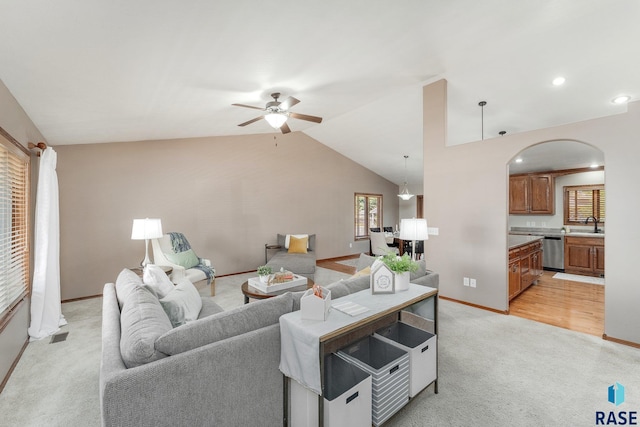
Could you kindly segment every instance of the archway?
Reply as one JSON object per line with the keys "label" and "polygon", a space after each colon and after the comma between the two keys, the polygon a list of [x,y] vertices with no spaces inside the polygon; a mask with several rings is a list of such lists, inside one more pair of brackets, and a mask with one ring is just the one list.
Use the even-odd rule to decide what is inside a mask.
{"label": "archway", "polygon": [[[509,262],[509,310],[511,314],[550,324],[599,336],[604,332],[604,280],[596,277],[600,270],[590,270],[577,255],[584,253],[584,263],[595,266],[600,256],[602,261],[601,271],[604,276],[604,233],[595,236],[598,246],[602,241],[601,252],[595,252],[600,246],[593,247],[584,246],[593,242],[594,222],[586,225],[577,216],[587,216],[587,211],[577,211],[571,207],[587,208],[587,204],[581,197],[579,206],[571,196],[576,194],[597,196],[591,206],[605,223],[604,152],[584,142],[568,140],[556,140],[538,143],[526,148],[511,159],[507,166],[510,179],[508,222],[510,250],[516,242],[518,236],[528,236],[533,241],[537,240],[544,251],[536,253],[534,243],[518,247],[521,251],[511,250]],[[529,198],[522,203],[530,203],[528,212],[521,207],[514,208],[522,197]],[[517,273],[521,273],[520,289],[515,288]],[[568,273],[578,273],[574,276],[565,275],[565,266]],[[518,194],[518,184],[523,190]],[[577,194],[570,189],[580,189]],[[577,248],[572,242],[581,243]],[[536,256],[543,257],[540,263]],[[549,192],[545,200],[545,190]]]}

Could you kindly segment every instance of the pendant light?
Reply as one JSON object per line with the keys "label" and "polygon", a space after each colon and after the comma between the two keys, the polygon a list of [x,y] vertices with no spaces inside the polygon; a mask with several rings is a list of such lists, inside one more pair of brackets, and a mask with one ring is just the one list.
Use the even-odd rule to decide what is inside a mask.
{"label": "pendant light", "polygon": [[410,193],[408,189],[407,180],[407,163],[408,155],[404,155],[405,163],[405,179],[402,191],[398,194],[398,198],[399,197],[403,200],[410,200],[413,196],[414,195]]}
{"label": "pendant light", "polygon": [[481,107],[481,139],[484,140],[484,106],[488,103],[485,101],[480,101],[478,105]]}

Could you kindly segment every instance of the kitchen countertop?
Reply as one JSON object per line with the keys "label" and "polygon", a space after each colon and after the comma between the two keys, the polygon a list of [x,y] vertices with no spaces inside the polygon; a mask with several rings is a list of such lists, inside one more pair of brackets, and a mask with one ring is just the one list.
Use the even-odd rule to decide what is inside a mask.
{"label": "kitchen countertop", "polygon": [[511,227],[509,234],[514,235],[548,236],[559,237],[569,236],[582,237],[593,237],[604,238],[605,234],[603,230],[598,233],[593,233],[593,227],[588,228],[584,227],[578,228],[569,227],[573,230],[568,233],[564,233],[559,229],[534,227]]}
{"label": "kitchen countertop", "polygon": [[544,238],[543,236],[523,235],[508,235],[508,246],[509,250],[513,249],[519,246],[527,244]]}
{"label": "kitchen countertop", "polygon": [[605,236],[604,232],[595,233],[593,232],[569,232],[571,233],[566,233],[565,236],[586,237],[591,237],[604,238]]}

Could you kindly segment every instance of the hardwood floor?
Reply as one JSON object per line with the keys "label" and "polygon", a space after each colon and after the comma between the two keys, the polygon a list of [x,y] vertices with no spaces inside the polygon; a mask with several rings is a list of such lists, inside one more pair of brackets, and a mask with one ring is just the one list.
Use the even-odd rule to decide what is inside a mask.
{"label": "hardwood floor", "polygon": [[[544,271],[537,284],[532,286],[509,303],[510,315],[521,317],[563,328],[602,337],[604,330],[604,286],[558,279],[553,278],[554,272]],[[317,266],[349,274],[355,274],[355,268],[337,262],[350,259],[357,259],[359,255],[353,255],[317,261]]]}
{"label": "hardwood floor", "polygon": [[344,273],[349,274],[355,274],[357,268],[342,264],[337,261],[341,261],[359,258],[359,254],[356,255],[352,255],[322,260],[318,260],[315,264],[319,267],[330,269]]}
{"label": "hardwood floor", "polygon": [[523,293],[510,302],[510,314],[559,327],[602,337],[604,330],[604,286],[556,279],[553,278],[554,272],[544,271],[543,276],[539,279],[538,284],[531,286]]}

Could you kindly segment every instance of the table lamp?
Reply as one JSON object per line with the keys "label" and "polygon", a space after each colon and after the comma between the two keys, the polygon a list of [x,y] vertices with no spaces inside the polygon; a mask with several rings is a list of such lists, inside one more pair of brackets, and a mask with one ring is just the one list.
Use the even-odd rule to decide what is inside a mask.
{"label": "table lamp", "polygon": [[143,219],[134,219],[133,224],[131,238],[133,240],[145,240],[145,257],[141,264],[144,268],[146,265],[151,263],[148,254],[148,245],[149,239],[158,238],[162,237],[163,233],[162,231],[161,220],[156,218],[147,218]]}
{"label": "table lamp", "polygon": [[412,240],[412,259],[416,261],[416,240],[428,240],[428,236],[427,223],[426,219],[418,218],[414,218],[410,219],[401,219],[400,232],[400,240]]}

